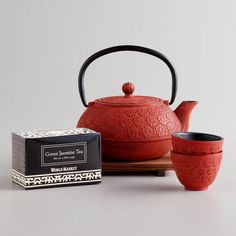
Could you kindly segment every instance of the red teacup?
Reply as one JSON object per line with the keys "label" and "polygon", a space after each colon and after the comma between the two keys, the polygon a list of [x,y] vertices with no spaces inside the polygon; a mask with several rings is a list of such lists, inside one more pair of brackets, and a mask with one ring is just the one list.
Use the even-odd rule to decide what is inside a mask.
{"label": "red teacup", "polygon": [[198,155],[205,154],[210,154],[217,153],[221,152],[223,144],[224,139],[222,137],[215,135],[203,133],[191,132],[177,132],[172,135],[172,141],[173,151],[177,153],[188,154],[200,154]]}
{"label": "red teacup", "polygon": [[174,167],[177,176],[180,182],[184,185],[186,190],[204,190],[208,189],[208,186],[212,184],[218,172],[222,158],[222,152],[217,153],[213,154],[201,155],[195,155],[191,154],[189,155],[176,153],[172,151],[171,153],[171,157]]}

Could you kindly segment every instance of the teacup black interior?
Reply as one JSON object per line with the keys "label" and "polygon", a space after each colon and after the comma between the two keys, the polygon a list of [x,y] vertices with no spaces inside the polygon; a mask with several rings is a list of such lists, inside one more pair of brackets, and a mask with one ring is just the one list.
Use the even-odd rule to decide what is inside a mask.
{"label": "teacup black interior", "polygon": [[177,137],[188,140],[203,141],[219,141],[224,139],[222,137],[210,134],[203,133],[191,132],[179,132],[172,134],[176,137]]}

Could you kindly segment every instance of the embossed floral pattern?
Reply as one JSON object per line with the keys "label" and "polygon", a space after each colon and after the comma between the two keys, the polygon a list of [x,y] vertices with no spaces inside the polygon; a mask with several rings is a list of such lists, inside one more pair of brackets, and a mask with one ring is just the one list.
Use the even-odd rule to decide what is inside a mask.
{"label": "embossed floral pattern", "polygon": [[214,180],[218,172],[220,165],[222,157],[222,153],[213,154],[207,155],[187,155],[172,153],[172,156],[171,156],[176,173],[178,178],[182,184],[188,187],[188,186],[192,186],[198,188],[204,187],[210,185]]}
{"label": "embossed floral pattern", "polygon": [[97,104],[95,103],[87,109],[81,117],[78,123],[78,127],[84,127],[89,128],[102,133],[102,139],[112,139],[124,141],[141,141],[153,139],[157,139],[161,137],[170,136],[172,132],[180,131],[181,127],[180,123],[177,117],[170,107],[161,102],[160,103],[147,106],[124,107],[108,106]]}

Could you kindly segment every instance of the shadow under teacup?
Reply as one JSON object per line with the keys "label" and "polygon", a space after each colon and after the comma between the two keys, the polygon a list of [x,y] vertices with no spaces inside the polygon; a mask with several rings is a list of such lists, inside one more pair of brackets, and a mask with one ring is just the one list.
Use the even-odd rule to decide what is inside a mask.
{"label": "shadow under teacup", "polygon": [[216,135],[204,133],[192,132],[177,132],[172,134],[172,142],[173,150],[175,153],[188,154],[197,154],[195,155],[209,154],[218,153],[222,151],[222,148],[224,140],[222,137]]}

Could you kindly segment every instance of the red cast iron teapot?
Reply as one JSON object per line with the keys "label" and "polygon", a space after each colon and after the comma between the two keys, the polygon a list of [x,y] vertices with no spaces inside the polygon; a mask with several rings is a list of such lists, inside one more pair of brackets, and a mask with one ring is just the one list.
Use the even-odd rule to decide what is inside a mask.
{"label": "red cast iron teapot", "polygon": [[[154,50],[144,47],[128,45],[122,45],[108,48],[100,51],[92,55],[85,61],[80,70],[78,80],[80,96],[83,104],[87,108],[78,121],[77,127],[85,127],[100,132],[102,139],[102,152],[103,158],[111,160],[130,161],[138,161],[159,158],[171,150],[171,133],[179,131],[188,131],[190,113],[197,102],[193,101],[184,101],[174,111],[169,107],[175,100],[177,89],[177,79],[175,71],[168,59],[162,54]],[[87,104],[84,92],[84,75],[87,68],[93,61],[102,56],[119,51],[136,51],[149,54],[160,59],[165,62],[171,72],[172,78],[172,93],[170,102],[155,97],[145,96],[134,96],[133,94],[135,87],[132,83],[128,82],[122,85],[122,89],[125,95],[100,98]]]}

